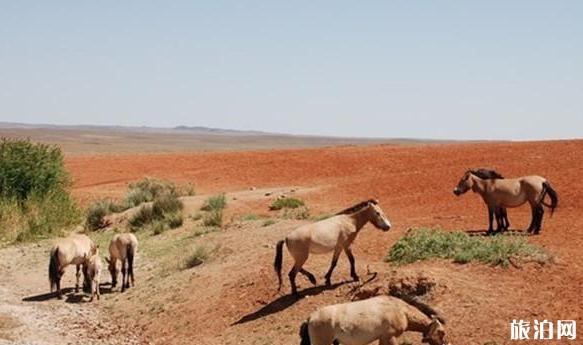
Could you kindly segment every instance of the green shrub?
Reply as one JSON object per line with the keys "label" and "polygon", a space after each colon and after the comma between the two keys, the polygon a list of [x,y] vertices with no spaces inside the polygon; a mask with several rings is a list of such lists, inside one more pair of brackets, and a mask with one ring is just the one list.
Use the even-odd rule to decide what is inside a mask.
{"label": "green shrub", "polygon": [[125,199],[124,204],[128,207],[135,207],[143,203],[148,202],[153,200],[153,195],[148,191],[137,189],[133,189],[128,192]]}
{"label": "green shrub", "polygon": [[285,197],[287,198],[279,198],[273,201],[271,205],[270,206],[270,210],[292,209],[295,209],[301,207],[305,205],[304,201],[294,198],[289,198]]}
{"label": "green shrub", "polygon": [[18,139],[0,139],[0,241],[28,241],[62,234],[64,229],[76,225],[80,220],[80,212],[67,190],[70,180],[64,166],[61,150],[56,146],[47,145]]}
{"label": "green shrub", "polygon": [[165,221],[171,229],[174,229],[182,226],[183,224],[183,218],[181,213],[171,213],[166,215],[164,219]]}
{"label": "green shrub", "polygon": [[151,228],[154,235],[158,235],[164,232],[168,229],[168,227],[166,223],[162,221],[154,221],[152,224]]}
{"label": "green shrub", "polygon": [[203,214],[199,212],[193,214],[189,217],[194,221],[197,221],[202,219],[203,218]]}
{"label": "green shrub", "polygon": [[146,205],[139,208],[140,209],[129,218],[128,223],[133,230],[135,230],[153,222],[156,218],[154,214],[153,209],[151,205]]}
{"label": "green shrub", "polygon": [[178,195],[175,184],[174,183],[154,178],[146,177],[139,181],[129,184],[129,188],[130,192],[135,191],[140,191],[148,193],[152,199],[147,201],[151,201],[155,198],[164,194],[171,194]]}
{"label": "green shrub", "polygon": [[207,261],[210,257],[217,249],[217,247],[213,247],[208,245],[196,245],[192,251],[187,257],[184,262],[183,268],[188,269],[202,264]]}
{"label": "green shrub", "polygon": [[201,210],[206,211],[213,211],[222,210],[226,207],[227,203],[226,197],[224,193],[223,193],[213,196],[212,196],[206,199],[201,208]]}
{"label": "green shrub", "polygon": [[93,204],[88,208],[87,213],[85,226],[87,229],[92,231],[100,229],[108,225],[105,220],[105,216],[106,216],[110,213],[109,209],[109,205],[105,201],[101,201]]}
{"label": "green shrub", "polygon": [[170,213],[176,213],[182,210],[184,206],[182,202],[178,199],[177,195],[171,194],[165,194],[160,196],[156,197],[152,205],[153,211],[157,218],[162,218],[165,214]]}
{"label": "green shrub", "polygon": [[432,258],[452,259],[459,264],[474,261],[507,267],[512,258],[530,258],[542,263],[551,261],[552,257],[541,248],[520,237],[512,236],[497,236],[493,237],[471,236],[463,232],[449,232],[426,229],[418,229],[412,231],[395,243],[384,260],[398,264],[405,264]]}
{"label": "green shrub", "polygon": [[223,223],[223,211],[221,210],[213,210],[203,215],[203,226],[221,227]]}

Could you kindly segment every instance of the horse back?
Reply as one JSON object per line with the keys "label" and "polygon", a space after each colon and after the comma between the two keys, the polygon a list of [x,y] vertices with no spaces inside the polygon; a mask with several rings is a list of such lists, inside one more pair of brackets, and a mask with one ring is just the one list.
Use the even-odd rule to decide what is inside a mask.
{"label": "horse back", "polygon": [[138,241],[135,235],[130,233],[123,233],[121,234],[115,234],[111,241],[109,249],[110,257],[113,258],[123,260],[128,256],[128,249],[131,249],[135,253],[138,247]]}
{"label": "horse back", "polygon": [[79,234],[75,234],[66,238],[58,240],[53,247],[52,252],[58,251],[59,261],[62,267],[66,266],[69,264],[73,264],[78,265],[84,263],[87,258],[90,257],[96,253],[96,247],[93,241],[88,236]]}

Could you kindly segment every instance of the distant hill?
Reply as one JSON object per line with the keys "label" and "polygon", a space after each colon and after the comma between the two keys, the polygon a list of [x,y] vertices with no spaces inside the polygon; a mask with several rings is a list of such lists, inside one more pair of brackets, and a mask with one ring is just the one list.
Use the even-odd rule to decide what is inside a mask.
{"label": "distant hill", "polygon": [[351,145],[388,144],[401,145],[408,144],[447,143],[452,141],[398,138],[352,138],[283,134],[258,131],[224,129],[199,126],[178,126],[170,128],[123,126],[73,125],[29,124],[0,122],[0,137],[27,138],[36,141],[59,145],[67,154],[144,153],[213,150],[254,150]]}

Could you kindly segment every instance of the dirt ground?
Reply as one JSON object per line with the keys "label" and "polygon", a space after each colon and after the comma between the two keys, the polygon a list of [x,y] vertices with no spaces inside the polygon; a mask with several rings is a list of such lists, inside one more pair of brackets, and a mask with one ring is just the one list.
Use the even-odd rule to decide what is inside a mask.
{"label": "dirt ground", "polygon": [[[317,307],[349,300],[356,283],[344,283],[349,277],[348,262],[342,255],[333,279],[337,283],[332,290],[312,286],[299,276],[299,285],[308,296],[297,301],[285,295],[290,290],[287,283],[279,294],[272,266],[275,242],[304,221],[282,220],[265,227],[262,220],[242,222],[240,216],[252,213],[271,218],[268,206],[277,194],[294,190],[309,204],[312,214],[335,212],[369,197],[376,197],[394,225],[390,232],[383,233],[368,225],[356,240],[354,248],[358,271],[364,279],[367,271],[378,273],[370,286],[384,286],[394,275],[427,276],[438,284],[428,301],[445,315],[453,344],[510,344],[510,323],[512,319],[539,320],[583,320],[583,306],[581,302],[583,227],[583,171],[581,167],[583,141],[555,141],[547,142],[348,147],[263,151],[156,154],[147,155],[70,156],[65,160],[74,180],[73,193],[84,205],[96,198],[122,196],[128,183],[146,175],[195,184],[199,196],[188,202],[187,212],[194,212],[204,196],[225,191],[230,199],[227,225],[223,230],[192,239],[193,224],[189,221],[181,228],[154,238],[143,238],[146,245],[138,261],[137,273],[138,285],[124,294],[106,293],[98,304],[74,303],[53,300],[23,301],[26,297],[47,293],[45,258],[49,243],[0,250],[2,268],[1,289],[0,338],[27,344],[26,337],[16,336],[37,324],[23,320],[4,305],[30,309],[28,316],[50,314],[57,325],[77,312],[88,322],[100,322],[98,328],[121,327],[121,331],[101,334],[104,339],[85,338],[89,342],[108,344],[114,336],[120,343],[189,344],[298,344],[298,325]],[[486,227],[486,210],[478,196],[471,194],[455,197],[451,191],[465,170],[472,167],[492,167],[508,177],[532,174],[545,176],[559,193],[559,207],[552,218],[546,213],[541,234],[527,239],[542,246],[555,255],[556,263],[544,266],[533,263],[506,269],[478,264],[461,265],[437,259],[396,268],[382,261],[389,249],[409,228],[427,226],[478,232]],[[183,238],[187,246],[208,241],[219,249],[213,259],[193,269],[169,271],[158,260],[161,253],[152,249],[159,244],[166,252],[183,250]],[[530,210],[525,207],[508,210],[513,229],[524,229],[530,221]],[[311,257],[306,266],[322,281],[331,257],[326,255]],[[63,342],[39,341],[38,344],[75,343],[75,338],[62,338]],[[414,344],[420,344],[419,336],[407,334],[406,338]],[[289,269],[291,258],[284,254],[284,270]],[[57,337],[50,327],[40,328],[48,331],[46,338]],[[576,342],[553,340],[552,344],[572,344]],[[540,344],[540,341],[523,341],[519,344]],[[113,229],[98,236],[109,237]],[[265,191],[275,192],[265,197]],[[72,331],[62,337],[72,337]]]}

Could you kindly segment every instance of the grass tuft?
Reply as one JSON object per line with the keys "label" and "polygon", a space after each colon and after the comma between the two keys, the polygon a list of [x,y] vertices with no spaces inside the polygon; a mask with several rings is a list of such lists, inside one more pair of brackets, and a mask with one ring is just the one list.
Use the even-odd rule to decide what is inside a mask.
{"label": "grass tuft", "polygon": [[287,198],[281,198],[274,200],[270,206],[270,210],[292,209],[295,209],[303,206],[306,204],[301,199],[293,198],[289,198],[285,197]]}
{"label": "grass tuft", "polygon": [[206,199],[201,208],[201,210],[205,211],[209,211],[222,210],[226,207],[227,204],[226,195],[223,193],[213,196],[210,197]]}
{"label": "grass tuft", "polygon": [[186,269],[192,268],[200,265],[207,261],[211,256],[219,248],[215,246],[205,245],[196,245],[191,252],[184,261],[183,268]]}
{"label": "grass tuft", "polygon": [[428,229],[417,229],[410,232],[399,240],[390,250],[385,261],[401,264],[406,264],[431,258],[453,259],[455,263],[466,263],[474,261],[507,267],[513,258],[520,259],[532,259],[540,263],[552,262],[552,256],[540,247],[530,243],[524,238],[513,236],[497,236],[493,237],[471,236],[463,232],[450,232]]}

